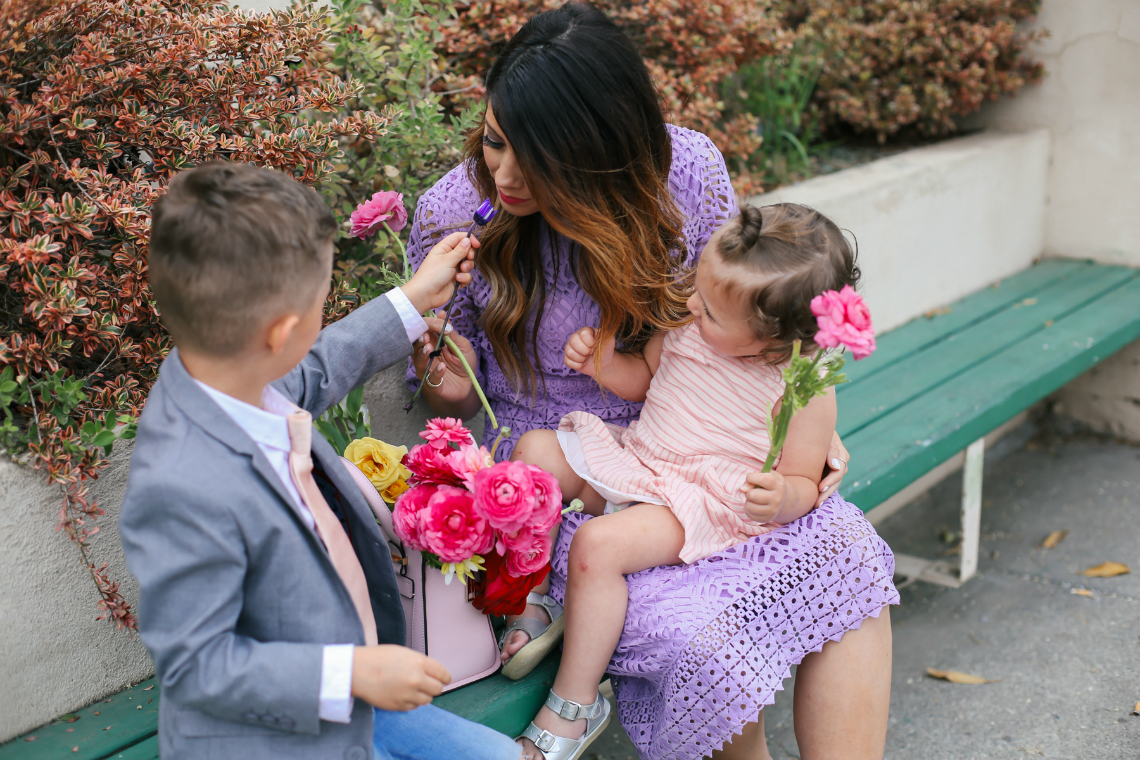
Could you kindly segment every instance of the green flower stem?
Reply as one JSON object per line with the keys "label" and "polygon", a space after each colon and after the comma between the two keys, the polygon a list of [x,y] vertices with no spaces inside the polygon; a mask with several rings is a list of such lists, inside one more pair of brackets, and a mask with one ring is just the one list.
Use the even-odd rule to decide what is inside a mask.
{"label": "green flower stem", "polygon": [[804,371],[803,365],[806,360],[800,356],[800,341],[795,341],[791,361],[784,375],[786,383],[780,410],[774,423],[768,411],[768,427],[771,447],[761,472],[766,473],[771,472],[783,448],[792,417],[797,410],[806,406],[814,396],[819,395],[832,385],[843,381],[831,370],[826,378],[820,379],[818,371],[819,365],[824,355],[824,351],[819,351]]}
{"label": "green flower stem", "polygon": [[382,224],[385,230],[397,244],[403,264],[404,272],[404,283],[408,282],[412,276],[410,269],[410,265],[405,247],[402,241],[396,233],[391,229],[385,220]]}
{"label": "green flower stem", "polygon": [[463,354],[449,336],[444,336],[444,342],[453,352],[459,359],[472,383],[494,429],[499,430],[497,420],[474,372]]}

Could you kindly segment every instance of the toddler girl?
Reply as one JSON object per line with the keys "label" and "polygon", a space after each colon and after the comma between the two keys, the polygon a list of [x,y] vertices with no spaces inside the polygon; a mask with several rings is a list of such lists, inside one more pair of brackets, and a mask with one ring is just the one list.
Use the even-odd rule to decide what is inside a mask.
{"label": "toddler girl", "polygon": [[806,355],[814,351],[816,324],[808,303],[821,292],[856,285],[859,275],[852,250],[834,222],[803,206],[784,204],[760,209],[748,207],[711,237],[690,284],[690,324],[652,337],[641,354],[614,352],[614,345],[596,346],[593,328],[579,329],[565,346],[565,362],[571,368],[595,377],[605,389],[630,401],[645,401],[639,420],[624,429],[614,429],[592,414],[577,411],[563,418],[558,431],[534,430],[521,437],[515,456],[545,468],[559,479],[565,499],[581,498],[590,514],[607,513],[581,525],[571,546],[566,591],[564,656],[545,706],[520,739],[535,760],[571,760],[578,757],[609,721],[609,706],[596,690],[622,633],[628,600],[625,575],[663,565],[690,564],[797,519],[814,509],[837,416],[834,393],[815,399],[794,416],[774,472],[760,474],[770,443],[765,421],[768,410],[775,416],[783,390],[781,372],[798,338]]}

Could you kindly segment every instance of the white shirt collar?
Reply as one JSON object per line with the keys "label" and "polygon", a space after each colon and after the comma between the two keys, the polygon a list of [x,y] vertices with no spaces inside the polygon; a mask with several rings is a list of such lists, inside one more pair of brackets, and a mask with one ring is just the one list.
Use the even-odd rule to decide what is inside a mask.
{"label": "white shirt collar", "polygon": [[291,448],[286,416],[298,410],[298,407],[272,386],[267,385],[263,392],[260,408],[234,398],[195,379],[196,383],[258,444],[287,453]]}

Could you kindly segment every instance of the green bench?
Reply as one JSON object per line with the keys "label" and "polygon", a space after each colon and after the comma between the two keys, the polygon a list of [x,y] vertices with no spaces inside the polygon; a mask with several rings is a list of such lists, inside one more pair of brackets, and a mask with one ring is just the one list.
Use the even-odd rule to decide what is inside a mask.
{"label": "green bench", "polygon": [[[1047,261],[881,336],[877,353],[865,360],[848,364],[849,383],[839,387],[839,432],[853,457],[844,486],[843,496],[868,512],[961,451],[966,450],[962,549],[959,567],[903,555],[895,557],[900,574],[955,586],[967,580],[976,571],[980,518],[984,436],[1140,336],[1140,270],[1075,261]],[[58,721],[0,746],[0,760],[60,757],[139,760],[157,759],[157,693],[151,680],[74,714],[80,718],[71,724]],[[515,683],[496,675],[437,698],[437,705],[513,736],[520,732],[537,711],[553,681],[559,658],[557,650],[527,677]]]}

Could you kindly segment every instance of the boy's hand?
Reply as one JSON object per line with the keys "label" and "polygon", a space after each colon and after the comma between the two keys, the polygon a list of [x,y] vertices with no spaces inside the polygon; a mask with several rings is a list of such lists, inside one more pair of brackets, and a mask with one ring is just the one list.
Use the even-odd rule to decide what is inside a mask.
{"label": "boy's hand", "polygon": [[452,296],[453,288],[470,283],[472,278],[470,272],[473,267],[474,249],[479,247],[478,239],[468,237],[466,232],[455,232],[445,238],[432,248],[410,281],[400,287],[419,313],[445,305]]}
{"label": "boy's hand", "polygon": [[[564,362],[567,367],[591,377],[596,377],[594,358],[595,354],[599,348],[596,344],[596,334],[594,328],[588,327],[583,327],[571,335],[564,349]],[[603,370],[609,367],[613,360],[615,343],[612,339],[601,349]]]}
{"label": "boy's hand", "polygon": [[746,491],[745,511],[748,517],[758,523],[762,524],[774,521],[785,504],[788,494],[787,482],[784,476],[774,471],[767,473],[754,472],[748,475],[742,490]]}
{"label": "boy's hand", "polygon": [[450,673],[442,664],[409,648],[395,645],[378,645],[374,646],[357,646],[354,651],[352,673],[351,694],[378,708],[391,711],[408,711],[431,702],[433,697],[440,695],[443,686],[451,681]]}

